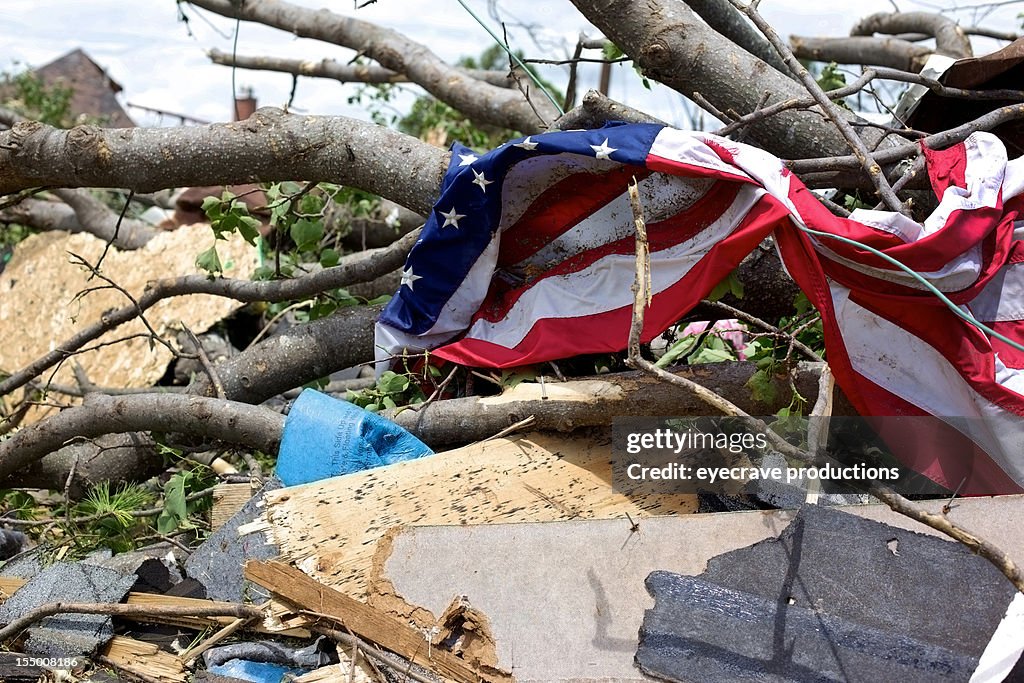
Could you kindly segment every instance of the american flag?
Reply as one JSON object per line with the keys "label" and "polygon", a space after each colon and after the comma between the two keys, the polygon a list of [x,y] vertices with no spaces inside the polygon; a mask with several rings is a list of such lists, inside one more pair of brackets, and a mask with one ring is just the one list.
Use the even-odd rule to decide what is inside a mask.
{"label": "american flag", "polygon": [[649,232],[652,292],[642,337],[648,342],[680,319],[766,237],[772,234],[788,271],[822,315],[828,356],[835,378],[861,415],[947,417],[941,428],[888,434],[886,439],[912,441],[900,455],[908,466],[947,487],[971,494],[1024,491],[1024,353],[962,320],[908,274],[861,247],[806,234],[801,227],[849,238],[883,252],[917,271],[964,310],[1013,341],[1024,342],[1024,232],[1024,178],[1024,159],[1008,160],[1004,145],[995,136],[980,132],[946,151],[925,151],[929,176],[940,205],[922,224],[892,212],[858,210],[848,219],[836,217],[776,158],[760,149],[718,137],[648,124],[610,124],[602,129],[545,133],[511,141],[482,156],[457,144],[438,199],[404,268],[400,289],[381,315],[375,336],[381,354],[430,349],[445,359],[472,366],[506,368],[588,353],[617,352],[626,348],[631,313],[636,243],[626,187],[636,177]]}

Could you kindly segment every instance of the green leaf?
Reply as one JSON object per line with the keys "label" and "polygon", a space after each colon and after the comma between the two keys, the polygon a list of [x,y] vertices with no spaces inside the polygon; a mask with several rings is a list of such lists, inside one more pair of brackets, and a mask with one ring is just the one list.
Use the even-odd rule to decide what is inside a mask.
{"label": "green leaf", "polygon": [[728,293],[739,299],[743,299],[744,291],[743,285],[734,270],[724,279],[716,285],[706,298],[712,301],[717,301],[723,297]]}
{"label": "green leaf", "polygon": [[300,199],[298,211],[303,214],[318,214],[322,212],[324,204],[324,200],[320,195],[310,194],[306,194]]}
{"label": "green leaf", "polygon": [[203,199],[201,207],[206,216],[212,221],[220,219],[223,214],[223,205],[220,199],[214,196],[209,196]]}
{"label": "green leaf", "polygon": [[308,251],[314,249],[318,244],[323,235],[324,227],[322,221],[315,221],[305,218],[300,218],[290,227],[290,236],[296,244],[299,251]]}
{"label": "green leaf", "polygon": [[185,523],[188,517],[185,488],[187,473],[180,473],[171,477],[165,485],[164,492],[164,503],[163,510],[157,520],[157,529],[159,533],[164,534],[170,533],[176,530]]}
{"label": "green leaf", "polygon": [[602,55],[605,60],[613,60],[618,59],[624,56],[624,52],[616,45],[608,40],[602,48]]}
{"label": "green leaf", "polygon": [[384,396],[381,402],[384,408],[391,409],[397,408],[397,403],[389,396]]}
{"label": "green leaf", "polygon": [[389,371],[384,373],[378,382],[378,387],[380,391],[386,394],[397,394],[401,393],[407,389],[409,385],[409,378],[403,375],[399,375],[393,372]]}
{"label": "green leaf", "polygon": [[536,370],[530,366],[512,371],[503,370],[500,381],[503,388],[512,388],[525,381],[532,381],[536,380],[537,376]]}
{"label": "green leaf", "polygon": [[321,252],[320,259],[321,265],[326,268],[338,265],[340,259],[340,255],[338,251],[332,248],[326,248]]}
{"label": "green leaf", "polygon": [[216,248],[216,244],[200,254],[196,257],[195,264],[198,268],[206,271],[211,274],[221,273],[223,270]]}
{"label": "green leaf", "polygon": [[810,311],[812,307],[810,302],[805,293],[799,292],[796,296],[794,302],[794,307],[798,315],[803,315]]}
{"label": "green leaf", "polygon": [[663,356],[656,361],[655,365],[660,368],[664,368],[673,364],[680,358],[686,355],[693,347],[699,337],[695,335],[688,335],[678,340],[667,350]]}
{"label": "green leaf", "polygon": [[260,236],[259,229],[261,224],[259,220],[249,215],[239,216],[238,229],[243,238],[251,245],[255,246],[255,240]]}
{"label": "green leaf", "polygon": [[747,382],[746,386],[750,389],[752,398],[756,401],[767,404],[771,404],[778,398],[778,391],[772,379],[772,374],[769,366],[758,370],[754,373]]}
{"label": "green leaf", "polygon": [[706,347],[699,351],[690,358],[690,364],[696,364],[713,363],[736,360],[736,354],[730,349]]}

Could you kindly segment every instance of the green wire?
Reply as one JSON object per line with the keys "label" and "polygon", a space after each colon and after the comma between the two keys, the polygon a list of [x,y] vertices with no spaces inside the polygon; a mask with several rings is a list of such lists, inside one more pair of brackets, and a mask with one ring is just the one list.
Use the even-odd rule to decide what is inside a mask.
{"label": "green wire", "polygon": [[554,106],[561,116],[565,114],[562,107],[540,81],[538,77],[528,68],[518,56],[513,53],[510,49],[473,11],[464,0],[457,0],[466,11],[492,38],[509,56],[519,67],[523,69]]}
{"label": "green wire", "polygon": [[831,239],[862,248],[898,267],[916,280],[937,297],[957,316],[982,331],[1006,343],[1017,350],[1024,351],[1024,345],[1012,340],[988,327],[979,321],[970,314],[965,312],[922,276],[904,264],[892,257],[863,243],[837,235],[810,229],[805,226],[797,225],[803,232],[817,236]]}

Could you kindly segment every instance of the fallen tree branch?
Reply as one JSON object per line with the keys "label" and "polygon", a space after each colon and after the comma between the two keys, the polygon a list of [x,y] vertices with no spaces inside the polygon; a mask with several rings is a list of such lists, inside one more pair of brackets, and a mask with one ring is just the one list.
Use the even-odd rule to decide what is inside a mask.
{"label": "fallen tree branch", "polygon": [[71,440],[140,431],[181,432],[241,444],[267,452],[276,452],[284,422],[283,416],[273,410],[247,404],[204,397],[161,394],[118,396],[92,394],[86,397],[82,405],[68,409],[16,432],[0,444],[0,481],[46,455],[59,449]]}
{"label": "fallen tree branch", "polygon": [[22,122],[0,133],[0,194],[41,186],[127,188],[140,193],[170,187],[236,184],[290,180],[301,178],[353,186],[381,195],[424,215],[431,209],[447,165],[448,153],[409,136],[377,125],[343,117],[290,116],[277,109],[263,108],[243,122],[172,128],[104,129],[82,125],[65,131],[36,122]]}
{"label": "fallen tree branch", "polygon": [[327,10],[314,11],[278,0],[264,0],[258,3],[239,3],[228,0],[192,0],[191,4],[230,18],[254,22],[285,31],[300,37],[310,38],[350,48],[373,59],[386,68],[405,75],[432,95],[475,121],[529,133],[543,132],[557,115],[553,105],[541,97],[535,104],[540,111],[540,118],[518,90],[499,87],[472,78],[444,62],[426,47],[395,31],[364,21],[335,14]]}
{"label": "fallen tree branch", "polygon": [[[522,382],[499,396],[455,398],[434,402],[420,410],[398,409],[381,413],[433,447],[446,446],[482,440],[529,416],[535,417],[530,430],[568,432],[579,428],[609,426],[614,416],[702,415],[708,408],[689,391],[689,384],[684,390],[651,377],[642,372],[623,372],[573,379],[566,382],[555,382],[548,378],[544,384]],[[773,414],[791,402],[790,379],[784,373],[772,379],[778,395],[770,404],[755,400],[747,384],[757,370],[756,363],[730,362],[677,367],[669,373],[693,383],[711,386],[751,414]],[[821,363],[801,363],[792,368],[792,381],[802,395],[812,401],[816,395]],[[843,403],[840,411],[854,415],[848,403]]]}
{"label": "fallen tree branch", "polygon": [[789,69],[773,48],[727,0],[688,0],[687,4],[713,29],[751,54],[762,60],[783,74],[789,76]]}
{"label": "fallen tree branch", "polygon": [[936,38],[936,52],[960,59],[973,56],[971,45],[963,30],[953,20],[938,13],[920,12],[897,12],[895,13],[876,13],[861,20],[851,30],[851,36],[870,36],[876,33],[890,34],[911,33],[925,33]]}
{"label": "fallen tree branch", "polygon": [[[288,73],[298,76],[314,77],[332,79],[344,83],[356,82],[360,83],[379,84],[411,82],[408,76],[377,65],[353,64],[344,64],[332,59],[324,59],[318,62],[305,60],[252,56],[233,55],[213,48],[207,54],[211,61],[217,64],[252,70],[263,70]],[[470,78],[503,88],[514,87],[514,82],[507,71],[476,69],[466,69],[457,66],[455,69]]]}
{"label": "fallen tree branch", "polygon": [[836,38],[811,37],[790,35],[789,43],[795,55],[801,59],[844,64],[858,64],[884,66],[905,71],[919,72],[934,51],[929,48],[896,38],[879,38],[859,36]]}

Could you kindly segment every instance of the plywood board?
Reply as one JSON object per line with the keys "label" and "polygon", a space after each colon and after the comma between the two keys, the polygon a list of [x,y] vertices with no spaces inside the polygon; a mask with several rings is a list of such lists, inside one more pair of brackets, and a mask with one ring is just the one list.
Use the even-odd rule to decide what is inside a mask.
{"label": "plywood board", "polygon": [[534,434],[495,440],[412,461],[267,493],[264,518],[239,532],[264,530],[285,558],[319,581],[361,600],[367,597],[368,579],[377,543],[391,527],[419,524],[473,524],[584,519],[635,518],[642,515],[690,513],[696,510],[696,496],[686,494],[623,493],[612,490],[611,443],[604,435],[566,435]]}
{"label": "plywood board", "polygon": [[[105,312],[131,303],[124,294],[110,288],[98,289],[76,299],[76,295],[88,288],[107,285],[98,279],[89,280],[90,271],[72,263],[70,254],[76,254],[95,265],[107,243],[87,233],[46,232],[30,237],[18,245],[9,264],[0,275],[0,370],[16,371],[63,342],[79,328],[99,321]],[[123,251],[111,247],[102,263],[102,273],[135,297],[141,296],[148,280],[199,273],[194,263],[196,256],[214,243],[210,225],[196,224],[156,235],[142,250]],[[162,377],[172,357],[170,351],[158,343],[151,348],[148,339],[136,338],[76,355],[93,385],[115,387],[149,387]],[[232,299],[199,294],[166,299],[147,311],[146,318],[158,334],[172,339],[183,323],[198,335],[241,306]],[[255,249],[238,237],[216,243],[227,277],[248,279],[255,268]],[[137,319],[109,332],[89,347],[147,331]],[[71,363],[64,363],[52,377],[56,383],[75,385]]]}

